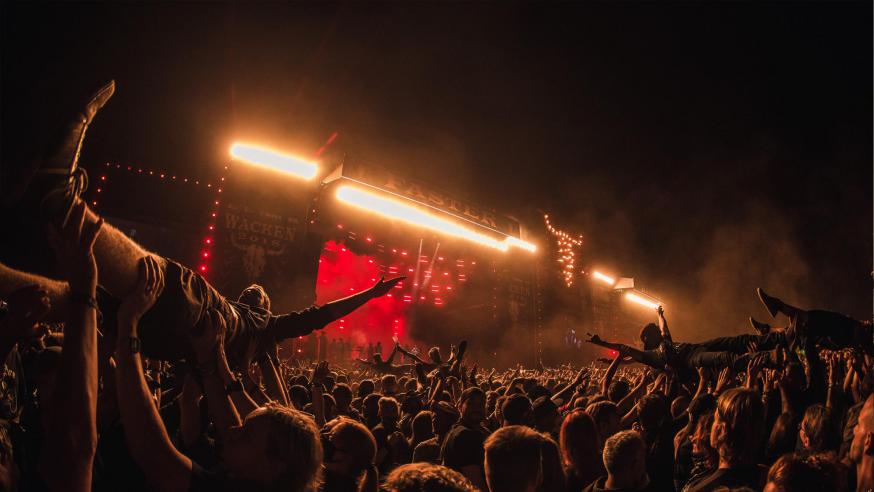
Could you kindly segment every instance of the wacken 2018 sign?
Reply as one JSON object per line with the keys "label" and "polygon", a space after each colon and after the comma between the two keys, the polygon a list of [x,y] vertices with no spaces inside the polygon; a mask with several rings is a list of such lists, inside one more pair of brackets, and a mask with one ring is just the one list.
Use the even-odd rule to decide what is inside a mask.
{"label": "wacken 2018 sign", "polygon": [[239,205],[234,203],[229,203],[223,215],[224,229],[230,244],[241,253],[243,269],[249,278],[260,278],[268,262],[268,257],[284,255],[295,240],[298,230],[298,219],[294,217],[283,216]]}
{"label": "wacken 2018 sign", "polygon": [[520,227],[518,220],[489,211],[465,201],[456,199],[411,179],[402,178],[381,169],[356,163],[345,162],[342,166],[340,177],[358,181],[369,185],[404,197],[481,226],[510,236],[519,237]]}

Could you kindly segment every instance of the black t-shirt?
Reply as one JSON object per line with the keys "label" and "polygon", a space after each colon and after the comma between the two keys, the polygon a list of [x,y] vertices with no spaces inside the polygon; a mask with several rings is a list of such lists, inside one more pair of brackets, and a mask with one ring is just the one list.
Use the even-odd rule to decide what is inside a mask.
{"label": "black t-shirt", "polygon": [[192,462],[192,470],[189,488],[189,492],[233,492],[242,491],[253,492],[265,491],[269,490],[256,482],[234,478],[221,471],[209,471]]}
{"label": "black t-shirt", "polygon": [[750,465],[729,469],[717,469],[710,473],[689,483],[686,490],[688,492],[708,492],[720,487],[735,488],[744,487],[748,487],[754,490],[761,490],[764,484],[766,470],[756,465]]}
{"label": "black t-shirt", "polygon": [[456,423],[445,438],[441,451],[442,464],[457,471],[461,471],[462,467],[473,465],[483,466],[484,460],[484,442],[487,436],[486,431],[479,426],[472,428],[467,426],[463,423]]}
{"label": "black t-shirt", "polygon": [[284,339],[307,335],[318,329],[322,328],[334,320],[334,316],[326,306],[312,306],[301,311],[280,315],[274,315],[267,310],[232,301],[226,301],[237,313],[239,321],[233,330],[229,329],[226,344],[228,356],[235,361],[242,361],[244,357],[253,358],[258,354],[268,350],[273,344]]}

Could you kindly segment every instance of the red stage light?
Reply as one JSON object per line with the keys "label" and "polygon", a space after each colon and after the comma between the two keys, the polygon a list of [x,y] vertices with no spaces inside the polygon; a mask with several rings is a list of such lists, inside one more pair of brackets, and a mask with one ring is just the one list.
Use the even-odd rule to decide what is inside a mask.
{"label": "red stage light", "polygon": [[407,256],[407,251],[406,253],[405,251],[400,254],[403,256]]}
{"label": "red stage light", "polygon": [[341,248],[341,252],[346,252],[347,250],[345,247],[343,248]]}
{"label": "red stage light", "polygon": [[205,265],[201,265],[200,267],[200,271],[202,272],[206,272],[207,270],[207,266]]}
{"label": "red stage light", "polygon": [[209,256],[209,252],[205,251],[202,254],[202,255],[204,258],[208,258]]}
{"label": "red stage light", "polygon": [[337,224],[337,228],[339,229],[343,229],[343,228],[342,224]]}
{"label": "red stage light", "polygon": [[104,175],[100,177],[101,181],[106,181],[106,176]]}
{"label": "red stage light", "polygon": [[368,237],[366,239],[367,242],[372,242],[372,238]]}

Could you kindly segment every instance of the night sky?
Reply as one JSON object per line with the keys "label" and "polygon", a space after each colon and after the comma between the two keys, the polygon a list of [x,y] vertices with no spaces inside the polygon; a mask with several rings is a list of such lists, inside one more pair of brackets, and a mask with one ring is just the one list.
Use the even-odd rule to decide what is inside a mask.
{"label": "night sky", "polygon": [[674,333],[689,339],[745,330],[746,315],[765,316],[753,292],[758,285],[805,307],[828,307],[862,318],[871,317],[872,223],[872,63],[871,2],[852,3],[559,5],[525,4],[385,4],[253,5],[247,4],[4,6],[2,60],[4,144],[25,100],[46,100],[58,89],[81,93],[100,80],[117,79],[118,92],[90,131],[82,158],[85,163],[120,162],[204,176],[221,164],[233,139],[258,141],[303,154],[313,153],[335,130],[341,134],[335,145],[352,156],[457,193],[478,203],[519,215],[538,209],[548,211],[562,227],[585,234],[584,262],[618,275],[630,276],[666,301]]}

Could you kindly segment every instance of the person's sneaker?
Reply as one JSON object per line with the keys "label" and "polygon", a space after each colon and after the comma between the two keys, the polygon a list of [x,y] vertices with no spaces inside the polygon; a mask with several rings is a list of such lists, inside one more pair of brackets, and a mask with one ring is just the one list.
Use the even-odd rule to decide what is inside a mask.
{"label": "person's sneaker", "polygon": [[115,88],[115,82],[111,81],[93,94],[83,108],[64,128],[63,132],[40,164],[29,184],[24,199],[26,205],[37,209],[42,220],[62,226],[66,224],[73,206],[79,197],[87,188],[88,181],[86,171],[77,165],[86,132],[95,115],[113,95]]}
{"label": "person's sneaker", "polygon": [[762,288],[757,288],[757,293],[759,298],[768,311],[771,316],[774,317],[780,312],[780,307],[782,303],[776,298],[770,296],[764,292]]}
{"label": "person's sneaker", "polygon": [[749,316],[749,321],[751,325],[759,334],[763,335],[767,335],[770,331],[771,327],[769,324],[760,322]]}

